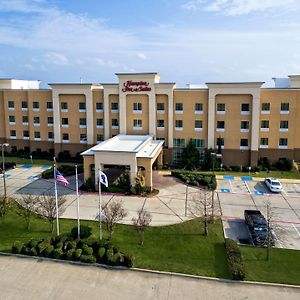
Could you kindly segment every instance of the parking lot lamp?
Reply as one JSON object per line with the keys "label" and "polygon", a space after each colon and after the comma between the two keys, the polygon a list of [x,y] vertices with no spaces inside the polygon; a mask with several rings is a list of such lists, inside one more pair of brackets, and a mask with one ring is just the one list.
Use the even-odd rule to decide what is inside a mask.
{"label": "parking lot lamp", "polygon": [[7,143],[3,143],[5,144],[0,144],[2,155],[2,172],[3,176],[4,190],[4,198],[6,201],[7,193],[6,188],[6,184],[5,167],[5,162],[4,151],[4,147],[8,147],[10,145]]}

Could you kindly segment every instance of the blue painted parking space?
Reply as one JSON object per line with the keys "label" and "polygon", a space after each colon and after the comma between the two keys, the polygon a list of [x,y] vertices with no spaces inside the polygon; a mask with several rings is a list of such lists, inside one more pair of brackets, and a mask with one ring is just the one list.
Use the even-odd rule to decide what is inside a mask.
{"label": "blue painted parking space", "polygon": [[224,175],[223,178],[225,180],[234,180],[234,176],[232,176]]}
{"label": "blue painted parking space", "polygon": [[25,164],[20,167],[25,168],[27,169],[32,168],[32,165],[30,164]]}
{"label": "blue painted parking space", "polygon": [[241,178],[242,181],[253,181],[253,177],[243,176]]}
{"label": "blue painted parking space", "polygon": [[[5,178],[7,178],[11,176],[11,175],[6,173],[5,176]],[[1,177],[3,178],[3,174]]]}
{"label": "blue painted parking space", "polygon": [[226,193],[230,193],[230,189],[226,188],[221,188],[221,192]]}

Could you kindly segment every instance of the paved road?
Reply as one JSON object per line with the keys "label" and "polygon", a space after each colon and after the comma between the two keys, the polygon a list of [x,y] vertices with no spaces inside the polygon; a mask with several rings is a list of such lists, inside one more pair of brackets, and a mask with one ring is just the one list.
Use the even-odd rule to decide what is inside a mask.
{"label": "paved road", "polygon": [[110,270],[89,266],[83,266],[24,258],[0,256],[0,299],[20,299],[102,299],[106,300],[115,299],[145,300],[150,299],[199,299],[203,300],[208,299],[236,300],[241,299],[259,299],[270,300],[278,299],[293,300],[300,299],[300,288],[290,288],[274,286],[225,282],[172,275],[124,270]]}

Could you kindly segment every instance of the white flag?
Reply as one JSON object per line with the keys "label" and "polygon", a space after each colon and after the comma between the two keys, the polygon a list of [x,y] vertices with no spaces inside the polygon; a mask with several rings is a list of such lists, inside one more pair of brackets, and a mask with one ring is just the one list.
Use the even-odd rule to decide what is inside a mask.
{"label": "white flag", "polygon": [[101,183],[107,187],[108,187],[108,181],[107,177],[105,173],[101,171],[99,171],[99,177],[100,183]]}

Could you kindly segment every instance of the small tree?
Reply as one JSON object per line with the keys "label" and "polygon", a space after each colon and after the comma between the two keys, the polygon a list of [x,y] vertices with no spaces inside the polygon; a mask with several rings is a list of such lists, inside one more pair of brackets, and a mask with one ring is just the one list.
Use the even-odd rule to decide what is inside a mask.
{"label": "small tree", "polygon": [[17,201],[19,205],[17,213],[19,213],[17,214],[24,218],[26,225],[27,230],[29,231],[30,229],[30,222],[34,212],[37,211],[38,207],[37,208],[38,198],[32,195],[26,195]]}
{"label": "small tree", "polygon": [[145,189],[145,180],[144,176],[140,173],[138,173],[135,180],[135,184],[134,188],[135,194],[140,195],[144,193]]}
{"label": "small tree", "polygon": [[111,240],[114,228],[117,222],[121,221],[121,220],[127,216],[127,212],[123,207],[123,206],[122,202],[118,201],[112,201],[105,206],[103,210],[104,212],[106,223],[108,234],[108,239]]}
{"label": "small tree", "polygon": [[[54,195],[50,195],[44,194],[44,195],[37,197],[37,204],[38,208],[37,210],[39,214],[43,217],[48,220],[50,227],[50,232],[53,232],[54,226],[54,222],[56,218],[56,200]],[[59,195],[58,200],[58,216],[61,216],[62,214],[65,210],[64,204],[66,201],[64,197]]]}
{"label": "small tree", "polygon": [[4,218],[8,211],[11,203],[11,199],[10,198],[3,196],[5,195],[0,195],[0,220],[4,219]]}
{"label": "small tree", "polygon": [[191,139],[186,147],[186,148],[183,149],[182,156],[182,165],[183,165],[185,169],[192,170],[194,170],[198,167],[199,163],[199,153],[197,149]]}
{"label": "small tree", "polygon": [[137,218],[132,218],[133,225],[140,235],[140,245],[143,246],[144,240],[144,234],[145,230],[150,224],[152,220],[152,217],[150,213],[142,208],[138,210],[137,211]]}

